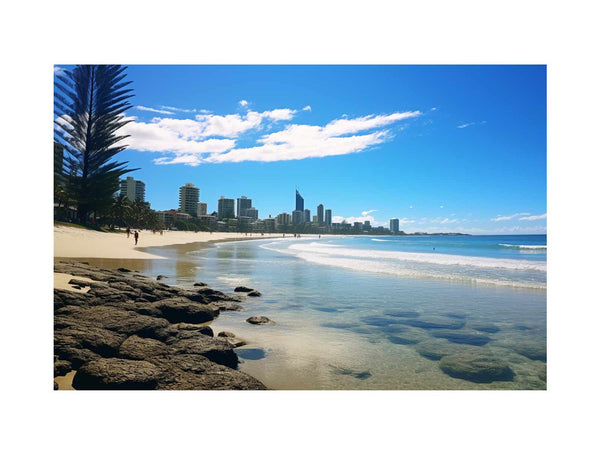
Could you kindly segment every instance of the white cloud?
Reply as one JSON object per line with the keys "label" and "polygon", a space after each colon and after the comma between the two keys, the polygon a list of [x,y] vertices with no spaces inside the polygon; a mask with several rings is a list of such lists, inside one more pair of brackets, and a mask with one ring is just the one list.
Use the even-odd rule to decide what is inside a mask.
{"label": "white cloud", "polygon": [[411,209],[414,207],[411,205],[408,207]]}
{"label": "white cloud", "polygon": [[547,213],[543,213],[545,214],[534,216],[533,215],[531,216],[522,217],[518,220],[525,220],[530,221],[546,219],[547,217]]}
{"label": "white cloud", "polygon": [[481,124],[485,124],[488,122],[486,121],[482,121],[478,122],[473,122],[461,124],[456,127],[460,129],[461,129],[469,127],[473,125]]}
{"label": "white cloud", "polygon": [[302,109],[303,111],[307,111],[311,112],[312,110],[310,105],[308,105],[303,108]]}
{"label": "white cloud", "polygon": [[196,113],[209,114],[212,112],[211,111],[204,109],[188,109],[169,106],[161,106],[161,108],[172,111],[176,112],[191,113]]}
{"label": "white cloud", "polygon": [[496,222],[501,221],[505,221],[514,219],[520,216],[526,216],[530,214],[531,213],[516,213],[509,216],[499,216],[495,218],[493,218],[490,220]]}
{"label": "white cloud", "polygon": [[174,112],[166,110],[161,110],[143,106],[136,106],[136,109],[143,111],[153,112],[156,113],[169,115],[173,115],[175,113]]}
{"label": "white cloud", "polygon": [[377,211],[378,210],[367,210],[369,211],[364,211],[360,214],[363,216],[365,216]]}
{"label": "white cloud", "polygon": [[[155,117],[149,122],[131,122],[119,131],[130,136],[128,143],[131,149],[142,151],[165,152],[164,157],[158,159],[156,164],[188,164],[257,161],[265,162],[291,160],[349,154],[364,151],[393,138],[390,129],[381,129],[403,120],[420,116],[420,111],[365,116],[352,119],[335,119],[324,126],[291,124],[256,139],[255,144],[247,147],[236,147],[235,139],[246,132],[270,129],[281,122],[293,120],[298,110],[285,108],[259,112],[248,110],[242,114],[217,115],[213,114],[198,114],[192,119],[180,119],[169,117]],[[166,107],[158,112],[169,114],[181,108]],[[146,111],[152,108],[140,107]],[[188,155],[197,155],[193,159]]]}
{"label": "white cloud", "polygon": [[241,107],[245,107],[248,106],[248,101],[246,100],[241,100],[240,99],[239,104]]}
{"label": "white cloud", "polygon": [[437,217],[437,218],[431,220],[431,223],[444,224],[449,224],[458,222],[458,219],[453,219]]}

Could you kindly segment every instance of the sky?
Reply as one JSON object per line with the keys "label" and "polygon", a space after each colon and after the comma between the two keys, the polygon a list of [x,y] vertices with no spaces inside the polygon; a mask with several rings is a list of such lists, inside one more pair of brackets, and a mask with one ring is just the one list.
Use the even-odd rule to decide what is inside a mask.
{"label": "sky", "polygon": [[[244,195],[252,199],[261,219],[294,210],[296,187],[305,199],[305,206],[315,216],[318,203],[333,211],[333,222],[370,220],[372,225],[389,226],[389,218],[399,218],[401,229],[407,232],[461,232],[475,234],[546,234],[546,66],[207,66],[157,66],[129,65],[127,73],[135,95],[125,116],[133,121],[121,129],[129,147],[115,158],[139,169],[129,175],[146,183],[146,199],[156,211],[177,208],[179,187],[191,182],[200,188],[200,201],[208,203],[208,212],[216,211],[218,197],[237,198]],[[68,70],[73,66],[57,65],[54,71]]]}

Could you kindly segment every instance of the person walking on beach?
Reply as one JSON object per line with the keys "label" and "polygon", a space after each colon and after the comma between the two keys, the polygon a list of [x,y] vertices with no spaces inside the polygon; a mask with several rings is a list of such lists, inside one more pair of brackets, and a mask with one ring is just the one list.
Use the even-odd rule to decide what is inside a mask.
{"label": "person walking on beach", "polygon": [[130,236],[130,232],[131,233],[130,227],[128,227],[126,228],[127,238],[131,237]]}
{"label": "person walking on beach", "polygon": [[137,245],[138,241],[139,235],[138,231],[135,231],[134,233],[135,245]]}

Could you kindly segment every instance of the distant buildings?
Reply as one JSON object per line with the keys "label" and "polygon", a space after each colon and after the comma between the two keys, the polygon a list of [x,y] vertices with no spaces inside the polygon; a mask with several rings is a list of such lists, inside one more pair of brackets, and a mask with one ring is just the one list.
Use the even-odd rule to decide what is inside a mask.
{"label": "distant buildings", "polygon": [[190,214],[192,216],[196,217],[198,214],[198,206],[199,200],[200,190],[191,183],[186,183],[185,186],[180,187],[179,192],[179,210],[184,213]]}
{"label": "distant buildings", "polygon": [[198,205],[198,211],[197,216],[199,217],[205,215],[207,215],[207,203],[199,202]]}
{"label": "distant buildings", "polygon": [[292,222],[292,216],[289,214],[284,212],[276,216],[275,221],[277,226],[286,226],[291,224]]}
{"label": "distant buildings", "polygon": [[256,208],[252,207],[251,208],[247,208],[243,210],[243,215],[239,217],[249,217],[249,218],[254,220],[258,220],[258,211]]}
{"label": "distant buildings", "polygon": [[323,223],[324,221],[324,206],[321,204],[320,203],[317,207],[317,220],[319,223]]}
{"label": "distant buildings", "polygon": [[327,209],[326,211],[325,209],[325,224],[327,227],[331,227],[332,223],[332,211],[331,209]]}
{"label": "distant buildings", "polygon": [[237,199],[236,217],[240,217],[243,216],[247,217],[247,214],[245,214],[245,210],[251,208],[252,208],[252,199],[250,199],[245,196],[241,196],[241,197]]}
{"label": "distant buildings", "polygon": [[393,219],[390,219],[390,232],[394,233],[398,233],[399,231],[399,219],[395,218],[391,218]]}
{"label": "distant buildings", "polygon": [[136,180],[132,177],[128,177],[125,179],[120,181],[120,196],[125,197],[132,202],[139,201],[145,202],[145,185],[142,181]]}
{"label": "distant buildings", "polygon": [[304,211],[302,210],[296,210],[292,212],[292,224],[296,225],[299,224],[304,223]]}
{"label": "distant buildings", "polygon": [[222,196],[218,201],[218,209],[217,214],[218,220],[222,220],[227,218],[231,218],[231,219],[235,217],[235,203],[234,199],[229,199]]}

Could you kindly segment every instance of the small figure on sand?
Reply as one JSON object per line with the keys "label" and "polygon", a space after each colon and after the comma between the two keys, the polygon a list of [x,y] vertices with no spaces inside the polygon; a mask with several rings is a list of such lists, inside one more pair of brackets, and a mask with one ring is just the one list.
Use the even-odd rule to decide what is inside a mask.
{"label": "small figure on sand", "polygon": [[138,241],[139,235],[138,231],[135,231],[134,233],[135,245],[137,245]]}
{"label": "small figure on sand", "polygon": [[161,237],[163,235],[163,231],[161,228],[160,233]]}
{"label": "small figure on sand", "polygon": [[130,236],[130,232],[131,233],[130,227],[128,227],[126,228],[127,238],[131,237]]}

